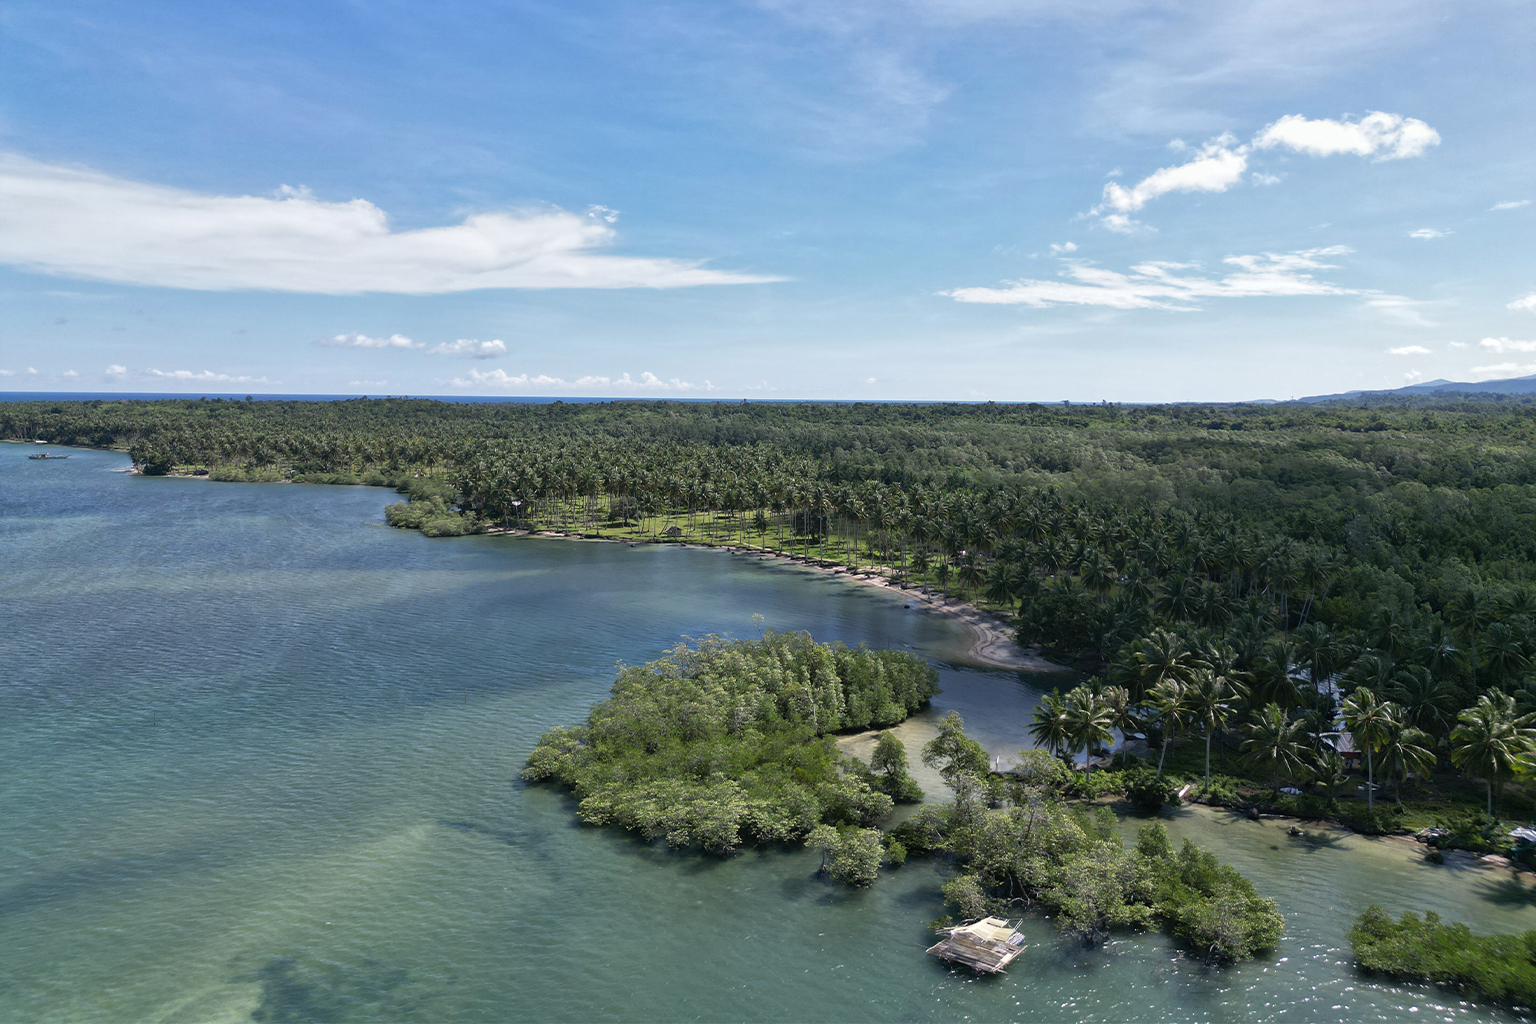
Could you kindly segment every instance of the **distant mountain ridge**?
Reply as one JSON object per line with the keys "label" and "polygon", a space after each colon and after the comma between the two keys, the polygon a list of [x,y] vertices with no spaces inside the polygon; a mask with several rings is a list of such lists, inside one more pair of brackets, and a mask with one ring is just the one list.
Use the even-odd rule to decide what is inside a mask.
{"label": "distant mountain ridge", "polygon": [[1394,389],[1356,390],[1334,394],[1304,397],[1296,400],[1306,403],[1397,395],[1408,396],[1425,396],[1462,394],[1487,394],[1536,395],[1536,375],[1475,382],[1456,382],[1440,379],[1409,385]]}

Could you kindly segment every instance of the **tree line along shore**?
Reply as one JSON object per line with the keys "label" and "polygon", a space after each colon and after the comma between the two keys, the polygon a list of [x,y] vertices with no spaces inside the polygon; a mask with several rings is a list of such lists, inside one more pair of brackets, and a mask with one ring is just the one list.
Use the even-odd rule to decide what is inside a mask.
{"label": "tree line along shore", "polygon": [[[1340,821],[1365,832],[1431,830],[1441,846],[1514,853],[1504,816],[1532,816],[1536,631],[1536,403],[1501,397],[1265,406],[1116,406],[676,403],[460,404],[422,400],[35,402],[0,404],[0,435],[126,449],[143,473],[206,472],[211,478],[395,485],[408,495],[388,511],[389,522],[443,537],[494,527],[737,546],[783,552],[945,594],[1016,621],[1018,640],[1088,674],[1088,683],[1049,702],[1057,717],[1084,717],[1144,735],[1163,773],[1197,779],[1200,799]],[[1045,745],[1067,742],[1049,721],[1034,723]]]}

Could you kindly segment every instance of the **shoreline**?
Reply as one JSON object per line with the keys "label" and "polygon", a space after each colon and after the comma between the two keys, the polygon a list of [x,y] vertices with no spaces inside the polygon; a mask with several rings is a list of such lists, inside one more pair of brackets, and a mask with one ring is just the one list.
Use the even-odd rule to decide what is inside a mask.
{"label": "shoreline", "polygon": [[737,544],[715,544],[593,536],[546,530],[534,531],[488,526],[480,535],[533,537],[561,540],[630,544],[671,544],[696,547],[791,564],[823,575],[881,589],[902,597],[912,608],[954,619],[968,628],[974,638],[966,654],[958,663],[989,669],[1042,674],[1075,673],[1075,669],[1049,661],[1036,651],[1020,647],[1012,638],[1010,625],[1001,617],[964,602],[950,600],[923,587],[903,587],[874,572],[856,572],[844,566],[829,566],[816,559]]}

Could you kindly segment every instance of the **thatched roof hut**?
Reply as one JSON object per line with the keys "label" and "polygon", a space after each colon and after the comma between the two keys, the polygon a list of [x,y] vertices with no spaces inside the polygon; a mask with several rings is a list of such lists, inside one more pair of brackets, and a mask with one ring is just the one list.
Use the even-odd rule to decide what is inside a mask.
{"label": "thatched roof hut", "polygon": [[980,973],[1000,973],[1024,950],[1024,938],[1014,925],[1004,919],[990,917],[941,931],[946,937],[926,951],[930,954],[952,963],[962,964]]}

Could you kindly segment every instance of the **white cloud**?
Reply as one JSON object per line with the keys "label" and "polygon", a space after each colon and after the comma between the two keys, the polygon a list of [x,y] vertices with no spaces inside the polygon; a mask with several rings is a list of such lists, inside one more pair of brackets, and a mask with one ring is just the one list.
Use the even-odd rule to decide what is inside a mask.
{"label": "white cloud", "polygon": [[375,381],[365,380],[356,380],[348,382],[348,387],[382,387],[388,384],[388,380],[379,380]]}
{"label": "white cloud", "polygon": [[104,370],[104,375],[110,377],[120,377],[127,374],[127,368],[119,364],[111,364]]}
{"label": "white cloud", "polygon": [[263,383],[269,383],[267,377],[235,376],[206,370],[195,373],[188,370],[164,371],[151,368],[148,372],[152,375],[166,379],[187,382]]}
{"label": "white cloud", "polygon": [[1531,204],[1531,199],[1521,199],[1523,200],[1506,201],[1497,203],[1489,209],[1493,211],[1501,211],[1519,208]]}
{"label": "white cloud", "polygon": [[1395,348],[1388,349],[1389,354],[1397,356],[1424,355],[1431,354],[1431,350],[1422,346],[1414,345]]}
{"label": "white cloud", "polygon": [[1091,305],[1122,309],[1157,309],[1185,311],[1199,308],[1198,299],[1280,296],[1361,294],[1357,290],[1314,279],[1313,271],[1336,268],[1319,258],[1349,253],[1348,247],[1338,246],[1289,253],[1230,256],[1223,261],[1236,269],[1218,278],[1174,272],[1191,269],[1189,264],[1154,262],[1137,263],[1127,275],[1072,260],[1062,272],[1066,281],[1022,280],[1007,283],[1003,288],[962,288],[940,293],[963,303],[1020,304],[1039,308],[1056,304]]}
{"label": "white cloud", "polygon": [[1078,247],[1075,243],[1069,241],[1059,245],[1054,243],[1050,245],[1051,252],[1056,255],[1071,253],[1077,251]]}
{"label": "white cloud", "polygon": [[663,380],[648,372],[642,373],[638,379],[632,379],[627,372],[616,378],[591,375],[580,377],[572,381],[546,375],[510,374],[500,368],[486,372],[472,370],[464,376],[451,379],[449,383],[456,387],[501,390],[530,387],[539,389],[575,387],[609,391],[674,392],[712,391],[715,387],[707,380],[699,385],[675,378]]}
{"label": "white cloud", "polygon": [[28,366],[25,372],[29,375],[34,375],[39,374],[35,367]]}
{"label": "white cloud", "polygon": [[358,333],[338,335],[318,340],[316,344],[324,346],[372,349],[421,349],[424,345],[398,333],[385,337],[373,337]]}
{"label": "white cloud", "polygon": [[474,339],[460,339],[451,343],[440,343],[428,351],[435,354],[459,355],[477,359],[488,359],[505,355],[507,351],[505,343],[500,340],[481,341]]}
{"label": "white cloud", "polygon": [[1423,371],[1413,370],[1405,372],[1404,377],[1409,384],[1415,383],[1424,377]]}
{"label": "white cloud", "polygon": [[13,376],[15,372],[10,370],[6,370],[0,369],[0,377],[6,377]]}
{"label": "white cloud", "polygon": [[278,198],[211,195],[131,181],[84,169],[47,164],[17,155],[0,155],[0,262],[26,271],[76,278],[208,291],[257,290],[341,295],[380,292],[422,295],[505,288],[661,288],[766,282],[777,278],[705,269],[698,261],[606,255],[598,250],[615,242],[617,233],[604,215],[581,215],[550,207],[471,214],[461,224],[394,232],[384,211],[364,199],[325,203],[300,190],[285,190]]}
{"label": "white cloud", "polygon": [[1515,340],[1502,337],[1497,338],[1484,338],[1479,343],[1480,347],[1497,353],[1518,352],[1525,353],[1536,352],[1536,341],[1526,340]]}
{"label": "white cloud", "polygon": [[1514,310],[1520,310],[1536,312],[1536,292],[1513,301],[1507,304],[1507,308]]}
{"label": "white cloud", "polygon": [[1262,186],[1268,186],[1280,183],[1283,179],[1282,175],[1260,172],[1255,172],[1250,177],[1250,182],[1255,185]]}
{"label": "white cloud", "polygon": [[1383,112],[1372,112],[1357,121],[1307,118],[1300,114],[1287,115],[1262,129],[1253,140],[1254,147],[1263,150],[1279,146],[1316,157],[1346,154],[1374,157],[1378,161],[1415,157],[1441,142],[1438,132],[1421,120]]}
{"label": "white cloud", "polygon": [[1140,210],[1150,201],[1171,192],[1223,192],[1240,181],[1247,168],[1247,146],[1233,148],[1235,140],[1229,133],[1206,143],[1194,158],[1185,163],[1159,169],[1129,188],[1112,181],[1104,186],[1103,202],[1089,211],[1104,218],[1105,226],[1124,233],[1137,225],[1126,215]]}
{"label": "white cloud", "polygon": [[1422,240],[1429,240],[1439,238],[1446,236],[1449,232],[1431,228],[1423,228],[1409,232],[1409,237]]}
{"label": "white cloud", "polygon": [[78,372],[71,369],[63,372],[62,376],[69,378],[74,378],[79,376]]}
{"label": "white cloud", "polygon": [[1463,349],[1468,347],[1468,343],[1464,342],[1449,342],[1448,347],[1455,349]]}
{"label": "white cloud", "polygon": [[1485,366],[1473,367],[1471,373],[1479,375],[1495,375],[1518,376],[1536,373],[1536,363],[1530,364],[1521,364],[1513,362],[1505,362]]}

